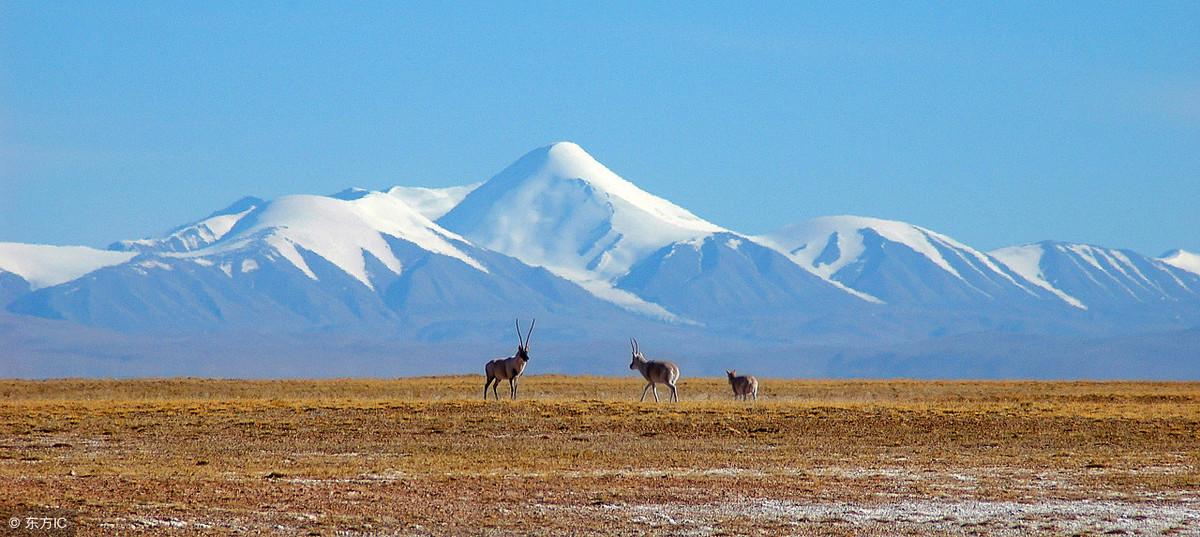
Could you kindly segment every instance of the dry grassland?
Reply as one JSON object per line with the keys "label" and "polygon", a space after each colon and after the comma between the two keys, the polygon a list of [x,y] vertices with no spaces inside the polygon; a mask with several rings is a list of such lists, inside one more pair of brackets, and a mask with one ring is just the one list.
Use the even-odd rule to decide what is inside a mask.
{"label": "dry grassland", "polygon": [[142,534],[191,535],[560,535],[1200,535],[1200,383],[1051,382],[819,381],[762,379],[758,403],[733,402],[725,379],[686,379],[680,383],[681,404],[636,402],[643,385],[639,378],[534,376],[523,379],[518,401],[482,401],[482,376],[388,380],[230,381],[201,379],[0,381],[0,514],[6,518],[62,508],[81,535]]}

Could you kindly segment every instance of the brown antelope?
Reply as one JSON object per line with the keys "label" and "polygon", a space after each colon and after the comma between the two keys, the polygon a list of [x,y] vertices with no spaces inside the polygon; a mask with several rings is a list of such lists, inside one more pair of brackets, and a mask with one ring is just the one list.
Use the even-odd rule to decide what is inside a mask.
{"label": "brown antelope", "polygon": [[635,339],[631,338],[632,354],[631,370],[638,370],[648,382],[643,391],[641,401],[644,401],[647,390],[653,390],[655,401],[659,401],[656,388],[656,383],[663,383],[671,388],[671,397],[673,401],[678,402],[676,383],[680,375],[680,369],[673,363],[668,361],[646,360],[640,352],[640,347]]}
{"label": "brown antelope", "polygon": [[738,375],[736,370],[731,371],[727,370],[728,379],[734,393],[735,400],[740,396],[743,400],[747,400],[751,395],[756,402],[757,398],[758,381],[753,375]]}
{"label": "brown antelope", "polygon": [[523,372],[529,359],[529,341],[536,319],[534,319],[524,340],[521,340],[519,320],[516,321],[516,325],[519,344],[516,354],[510,357],[491,360],[485,365],[486,381],[484,391],[485,401],[487,395],[488,387],[491,386],[493,394],[498,401],[498,396],[496,388],[501,380],[507,379],[510,383],[511,398],[515,400],[517,389],[517,379]]}

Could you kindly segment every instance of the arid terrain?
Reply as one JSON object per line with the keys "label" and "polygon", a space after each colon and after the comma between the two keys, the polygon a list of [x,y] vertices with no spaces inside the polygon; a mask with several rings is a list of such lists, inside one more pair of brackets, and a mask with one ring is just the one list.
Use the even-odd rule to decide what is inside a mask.
{"label": "arid terrain", "polygon": [[533,376],[522,379],[518,401],[482,401],[482,375],[388,380],[254,381],[201,379],[0,381],[0,516],[22,524],[19,535],[53,535],[52,530],[24,528],[29,517],[63,517],[79,535],[528,535],[1200,535],[1200,383],[1066,382],[815,381],[762,379],[758,402],[735,402],[724,378],[684,379],[679,403],[638,403],[643,383],[639,378]]}

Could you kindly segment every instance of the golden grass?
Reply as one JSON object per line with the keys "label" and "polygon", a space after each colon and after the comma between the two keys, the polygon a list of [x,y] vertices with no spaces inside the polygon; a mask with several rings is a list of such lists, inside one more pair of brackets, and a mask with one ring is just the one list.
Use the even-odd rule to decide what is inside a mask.
{"label": "golden grass", "polygon": [[[617,507],[635,505],[726,505],[750,498],[806,502],[876,502],[912,498],[946,501],[1018,501],[1112,499],[1128,502],[1182,501],[1200,487],[1200,384],[1132,382],[1019,382],[762,380],[758,403],[734,402],[724,378],[693,378],[680,382],[681,403],[637,403],[643,384],[638,378],[535,376],[522,379],[518,401],[482,401],[482,376],[382,380],[258,381],[187,379],[0,381],[0,481],[0,504],[21,501],[79,510],[86,530],[138,530],[138,520],[182,520],[178,534],[213,534],[284,527],[296,534],[370,533],[455,534],[483,531],[523,533],[532,523],[545,530],[591,527],[591,533],[638,534],[645,530],[634,518],[613,518]],[[750,528],[730,518],[709,533]],[[842,530],[813,522],[811,533]]]}

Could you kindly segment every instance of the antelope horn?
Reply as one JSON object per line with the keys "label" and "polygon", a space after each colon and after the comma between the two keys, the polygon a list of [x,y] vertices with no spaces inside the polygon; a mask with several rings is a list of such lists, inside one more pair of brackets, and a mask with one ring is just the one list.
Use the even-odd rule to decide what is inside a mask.
{"label": "antelope horn", "polygon": [[519,346],[524,347],[524,342],[521,338],[519,323],[519,319],[517,319],[516,322],[516,328],[519,341]]}
{"label": "antelope horn", "polygon": [[[527,351],[528,349],[532,331],[536,323],[536,319],[533,319],[529,330],[525,338],[524,346]],[[519,329],[519,323],[518,326]]]}

